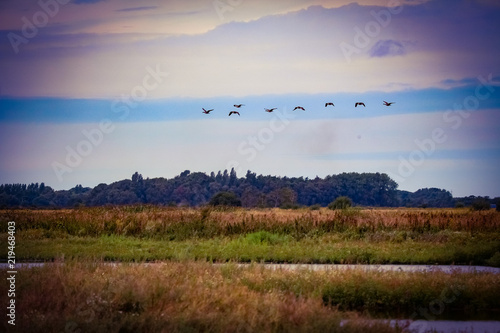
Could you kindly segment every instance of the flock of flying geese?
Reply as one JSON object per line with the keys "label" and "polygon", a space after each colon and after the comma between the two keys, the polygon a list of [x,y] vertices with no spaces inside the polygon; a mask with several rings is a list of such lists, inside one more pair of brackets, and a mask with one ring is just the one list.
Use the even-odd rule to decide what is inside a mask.
{"label": "flock of flying geese", "polygon": [[[214,109],[211,109],[207,110],[204,108],[202,108],[202,113],[206,114],[210,114]],[[361,106],[366,107],[365,103],[363,102],[355,102],[355,107]],[[299,110],[305,111],[305,108],[301,106],[296,106],[292,111]],[[240,117],[240,113],[237,111],[230,111],[228,115],[229,116],[236,114]],[[391,102],[383,101],[383,105],[388,106],[390,106],[396,102]],[[269,108],[264,108],[265,111],[270,113],[277,109],[278,108],[274,108],[268,109]],[[234,104],[233,106],[238,109],[245,105],[243,104]],[[332,106],[336,106],[331,102],[327,102],[326,104],[325,102],[325,107]]]}

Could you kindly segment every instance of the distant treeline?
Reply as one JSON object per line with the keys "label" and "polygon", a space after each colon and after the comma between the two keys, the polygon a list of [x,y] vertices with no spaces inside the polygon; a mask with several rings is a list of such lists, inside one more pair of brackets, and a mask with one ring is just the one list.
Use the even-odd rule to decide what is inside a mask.
{"label": "distant treeline", "polygon": [[198,172],[191,173],[188,169],[172,179],[161,178],[145,179],[137,172],[130,178],[110,184],[100,184],[93,188],[83,187],[79,185],[69,190],[55,190],[43,184],[12,184],[0,185],[0,208],[34,207],[61,208],[69,207],[144,204],[182,206],[198,206],[206,204],[219,192],[232,192],[238,197],[243,207],[273,207],[292,208],[315,205],[326,206],[338,197],[349,196],[355,205],[381,207],[444,207],[469,206],[480,200],[489,203],[495,203],[497,199],[484,198],[472,196],[463,198],[453,198],[449,191],[435,188],[427,188],[412,192],[397,190],[397,183],[384,173],[345,173],[312,179],[300,177],[296,178],[257,175],[249,171],[244,177],[238,178],[234,170],[208,174]]}

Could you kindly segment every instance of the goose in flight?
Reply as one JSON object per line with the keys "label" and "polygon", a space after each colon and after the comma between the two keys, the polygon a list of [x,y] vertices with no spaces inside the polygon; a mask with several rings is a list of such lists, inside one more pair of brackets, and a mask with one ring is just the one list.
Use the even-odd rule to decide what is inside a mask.
{"label": "goose in flight", "polygon": [[229,115],[227,116],[231,116],[232,114],[236,114],[240,116],[240,113],[236,111],[230,111]]}
{"label": "goose in flight", "polygon": [[298,109],[301,110],[305,111],[305,108],[300,106],[296,106],[293,110],[294,111]]}
{"label": "goose in flight", "polygon": [[204,114],[209,114],[212,110],[213,112],[213,109],[207,110],[203,108],[202,109]]}
{"label": "goose in flight", "polygon": [[328,103],[325,103],[325,107],[330,106],[328,105],[334,106],[334,103],[330,102],[326,102]]}
{"label": "goose in flight", "polygon": [[233,106],[237,108],[242,108],[240,107],[245,105],[244,104],[234,104]]}
{"label": "goose in flight", "polygon": [[358,105],[361,106],[366,107],[364,103],[362,102],[356,102],[355,105],[356,108]]}
{"label": "goose in flight", "polygon": [[389,102],[383,101],[384,105],[386,106],[390,106],[396,102]]}
{"label": "goose in flight", "polygon": [[278,108],[267,109],[266,107],[265,110],[267,112],[272,112]]}

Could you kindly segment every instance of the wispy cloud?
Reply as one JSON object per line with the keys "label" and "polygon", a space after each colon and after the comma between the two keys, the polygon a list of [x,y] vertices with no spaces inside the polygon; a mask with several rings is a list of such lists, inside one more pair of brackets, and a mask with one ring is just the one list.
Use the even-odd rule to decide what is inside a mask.
{"label": "wispy cloud", "polygon": [[156,6],[143,6],[141,7],[134,7],[119,9],[115,10],[118,12],[125,12],[142,11],[146,11],[156,9],[160,7]]}
{"label": "wispy cloud", "polygon": [[[300,93],[318,93],[422,88],[436,86],[450,86],[451,82],[443,81],[451,78],[472,77],[495,70],[500,47],[492,33],[500,28],[499,20],[493,20],[493,12],[500,15],[498,7],[488,7],[488,13],[484,13],[484,7],[473,2],[466,6],[461,2],[448,2],[444,11],[439,0],[404,7],[376,37],[368,38],[368,45],[348,66],[339,45],[343,41],[351,42],[369,24],[378,24],[372,13],[382,13],[387,7],[354,5],[336,8],[312,7],[306,10],[264,17],[253,21],[221,23],[214,10],[181,6],[169,7],[150,2],[143,6],[122,8],[111,0],[102,4],[109,13],[100,17],[44,27],[25,47],[21,55],[30,62],[17,61],[6,38],[1,41],[2,55],[8,58],[0,64],[0,70],[9,81],[5,83],[4,94],[26,96],[109,97],[126,92],[127,77],[133,81],[134,74],[148,63],[165,63],[177,84],[166,84],[155,91],[156,97],[244,95]],[[199,31],[207,14],[220,25],[207,32],[197,34],[169,36],[170,27],[179,31]],[[69,15],[73,8],[61,8],[59,16]],[[117,18],[116,11],[125,11],[131,15]],[[20,75],[29,76],[33,84],[29,84]],[[243,5],[233,11],[243,11],[248,9]],[[471,31],[463,31],[463,26],[474,27]],[[50,61],[64,65],[50,66]],[[400,82],[388,89],[390,82]],[[460,23],[454,18],[455,14],[460,16]],[[457,33],[461,36],[459,43],[456,37]],[[41,57],[41,48],[46,56]],[[477,13],[468,16],[467,12]],[[38,83],[43,78],[44,84]]]}
{"label": "wispy cloud", "polygon": [[105,1],[106,0],[73,0],[72,2],[76,4],[92,4]]}
{"label": "wispy cloud", "polygon": [[372,48],[368,51],[371,57],[379,57],[394,56],[398,56],[406,54],[406,48],[403,42],[398,41],[394,40],[380,40],[375,43]]}
{"label": "wispy cloud", "polygon": [[441,81],[441,82],[443,85],[453,87],[470,85],[477,84],[477,78],[473,77],[466,77],[468,78],[454,79],[446,79]]}

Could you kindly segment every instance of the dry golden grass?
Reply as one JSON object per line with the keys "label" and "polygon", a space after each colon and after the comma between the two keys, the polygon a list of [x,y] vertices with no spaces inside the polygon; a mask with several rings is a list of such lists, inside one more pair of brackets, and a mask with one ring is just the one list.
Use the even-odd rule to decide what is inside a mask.
{"label": "dry golden grass", "polygon": [[380,324],[370,327],[369,323],[359,318],[348,326],[340,327],[341,318],[356,318],[351,314],[341,314],[332,307],[325,306],[319,297],[302,297],[278,289],[261,292],[242,282],[252,271],[242,274],[239,270],[200,263],[169,263],[150,265],[110,265],[72,262],[43,268],[25,270],[19,273],[16,301],[18,310],[15,332],[64,332],[69,330],[75,332],[267,332],[396,332],[387,325]]}
{"label": "dry golden grass", "polygon": [[[262,230],[288,234],[303,235],[316,231],[327,232],[353,230],[361,232],[384,230],[393,230],[427,232],[436,232],[441,230],[474,232],[488,232],[500,230],[500,213],[493,210],[485,211],[473,211],[466,209],[364,209],[332,210],[324,208],[318,210],[300,209],[294,210],[272,209],[243,209],[183,208],[164,208],[152,206],[101,207],[66,210],[0,210],[0,222],[16,221],[18,230],[39,229],[65,232],[71,235],[84,236],[95,236],[105,234],[163,237],[179,239],[194,237],[208,237],[248,233]],[[0,232],[6,232],[6,223],[2,223]]]}
{"label": "dry golden grass", "polygon": [[[244,267],[233,265],[216,265],[198,262],[111,265],[100,262],[65,262],[20,271],[17,276],[16,297],[17,315],[15,328],[9,327],[10,332],[260,332],[398,332],[386,324],[370,324],[360,311],[381,312],[393,317],[401,312],[409,315],[420,308],[428,308],[437,302],[444,302],[439,314],[432,312],[436,318],[448,311],[481,312],[494,316],[499,307],[500,280],[496,274],[452,274],[440,273],[365,272],[357,270],[325,271],[318,272],[305,270],[295,271],[268,270],[257,265]],[[350,325],[340,327],[341,319],[350,319]],[[1,284],[0,292],[5,293],[6,284]],[[418,313],[412,319],[419,319],[423,316]],[[341,312],[345,310],[353,310],[358,312]]]}

